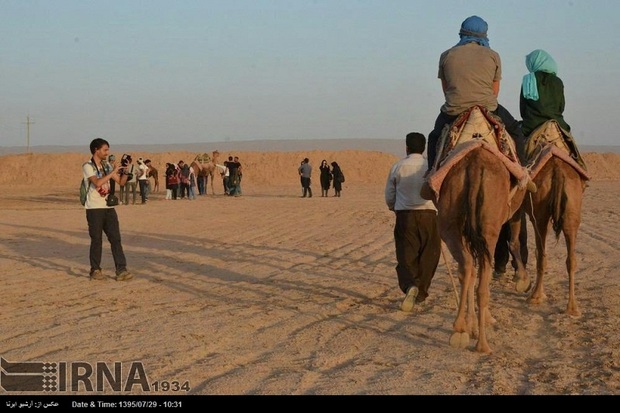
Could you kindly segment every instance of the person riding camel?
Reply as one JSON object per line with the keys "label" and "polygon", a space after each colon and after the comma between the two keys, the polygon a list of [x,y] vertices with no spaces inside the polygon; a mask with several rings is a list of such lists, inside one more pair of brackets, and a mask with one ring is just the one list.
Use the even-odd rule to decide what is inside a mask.
{"label": "person riding camel", "polygon": [[515,120],[508,110],[498,103],[501,75],[501,60],[499,54],[490,48],[487,35],[488,25],[483,19],[477,16],[471,16],[463,21],[459,32],[460,40],[456,45],[442,53],[439,60],[439,66],[438,77],[441,81],[445,101],[435,122],[434,128],[428,136],[428,172],[433,168],[437,152],[437,143],[445,126],[451,124],[462,113],[477,105],[485,108],[500,118],[507,132],[515,142],[517,151],[520,155],[525,141],[519,122]]}
{"label": "person riding camel", "polygon": [[[555,121],[561,130],[565,142],[569,149],[574,160],[586,171],[587,167],[577,148],[575,140],[571,133],[571,129],[565,120],[563,114],[565,107],[564,85],[561,79],[557,76],[558,68],[557,64],[549,53],[541,49],[537,49],[528,54],[525,59],[525,64],[529,73],[524,75],[520,95],[520,112],[522,119],[522,126],[523,134],[528,138],[527,147],[530,148],[530,140],[537,130],[548,121]],[[526,150],[526,155],[529,159],[530,152]]]}

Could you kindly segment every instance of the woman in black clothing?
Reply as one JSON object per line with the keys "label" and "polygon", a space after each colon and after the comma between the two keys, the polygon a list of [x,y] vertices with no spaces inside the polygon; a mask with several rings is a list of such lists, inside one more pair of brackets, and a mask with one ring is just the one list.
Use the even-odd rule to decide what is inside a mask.
{"label": "woman in black clothing", "polygon": [[326,160],[322,160],[320,167],[320,180],[322,191],[322,197],[328,197],[328,191],[330,188],[330,182],[332,178],[330,168]]}
{"label": "woman in black clothing", "polygon": [[334,197],[338,197],[342,196],[340,195],[342,188],[342,173],[341,169],[338,164],[335,161],[331,163],[332,167],[332,174],[334,186],[335,193]]}

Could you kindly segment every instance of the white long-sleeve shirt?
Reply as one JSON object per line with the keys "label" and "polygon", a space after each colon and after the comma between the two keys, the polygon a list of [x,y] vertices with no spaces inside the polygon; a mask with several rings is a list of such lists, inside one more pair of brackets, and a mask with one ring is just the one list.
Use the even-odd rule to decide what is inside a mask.
{"label": "white long-sleeve shirt", "polygon": [[423,199],[420,195],[420,191],[424,180],[424,175],[426,171],[426,162],[421,154],[413,153],[410,154],[393,165],[389,173],[385,189],[385,200],[389,209],[397,211],[402,210],[437,210],[432,201]]}

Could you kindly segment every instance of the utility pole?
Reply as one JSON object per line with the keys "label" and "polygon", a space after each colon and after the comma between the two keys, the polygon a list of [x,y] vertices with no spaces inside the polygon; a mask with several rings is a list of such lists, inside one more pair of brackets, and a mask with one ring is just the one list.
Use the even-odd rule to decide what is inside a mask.
{"label": "utility pole", "polygon": [[26,153],[30,153],[30,125],[36,123],[30,120],[30,116],[28,114],[27,119],[27,120],[25,124],[27,125],[27,148]]}

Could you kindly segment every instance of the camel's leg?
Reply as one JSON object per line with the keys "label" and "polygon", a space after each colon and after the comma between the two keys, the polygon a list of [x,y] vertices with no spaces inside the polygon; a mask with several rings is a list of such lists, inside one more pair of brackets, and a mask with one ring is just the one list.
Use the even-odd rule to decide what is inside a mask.
{"label": "camel's leg", "polygon": [[484,259],[481,264],[481,267],[479,271],[479,282],[477,290],[478,305],[479,307],[478,311],[479,325],[478,323],[479,331],[479,335],[476,347],[476,351],[489,354],[493,352],[488,343],[486,334],[487,316],[490,315],[489,310],[490,292],[489,287],[491,276],[491,264],[489,259]]}
{"label": "camel's leg", "polygon": [[470,268],[470,275],[471,279],[470,283],[468,287],[467,296],[468,299],[467,304],[467,312],[466,321],[467,331],[472,338],[477,338],[479,333],[478,328],[478,320],[476,316],[476,302],[475,298],[476,278],[476,269],[472,257],[472,262]]}
{"label": "camel's leg", "polygon": [[210,179],[211,185],[211,194],[214,195],[215,195],[214,180],[214,173],[210,172],[208,176],[209,181]]}
{"label": "camel's leg", "polygon": [[466,348],[469,344],[469,328],[466,318],[466,314],[468,310],[469,302],[469,290],[473,290],[473,278],[471,269],[473,263],[470,257],[464,261],[466,262],[460,261],[458,266],[459,270],[461,284],[461,288],[459,304],[457,315],[453,325],[454,332],[450,338],[450,345],[455,348]]}
{"label": "camel's leg", "polygon": [[516,273],[514,279],[516,283],[515,288],[517,292],[527,292],[531,287],[531,282],[527,274],[521,255],[521,251],[519,237],[521,229],[521,212],[518,212],[511,218],[510,223],[511,237],[509,243],[509,250],[517,266]]}
{"label": "camel's leg", "polygon": [[548,213],[544,215],[540,214],[533,223],[534,224],[536,244],[537,274],[535,285],[533,290],[527,302],[533,304],[541,304],[546,298],[543,285],[543,278],[546,267],[546,242],[549,219]]}
{"label": "camel's leg", "polygon": [[581,314],[580,310],[579,310],[575,295],[575,283],[576,261],[575,253],[576,231],[564,231],[567,250],[566,264],[569,280],[569,293],[566,313],[571,316],[580,316]]}

